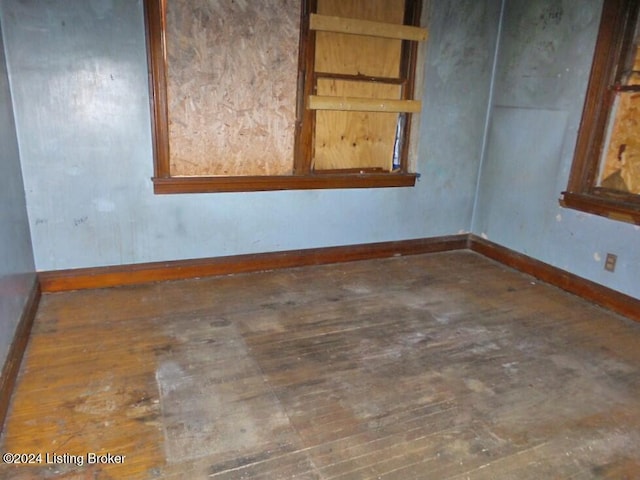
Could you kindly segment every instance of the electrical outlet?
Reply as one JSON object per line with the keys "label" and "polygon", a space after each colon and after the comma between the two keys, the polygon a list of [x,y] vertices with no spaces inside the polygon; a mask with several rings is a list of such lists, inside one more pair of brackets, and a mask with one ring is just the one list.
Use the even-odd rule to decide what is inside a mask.
{"label": "electrical outlet", "polygon": [[617,259],[617,255],[611,253],[607,253],[604,267],[605,269],[606,270],[610,272],[614,272],[615,270]]}

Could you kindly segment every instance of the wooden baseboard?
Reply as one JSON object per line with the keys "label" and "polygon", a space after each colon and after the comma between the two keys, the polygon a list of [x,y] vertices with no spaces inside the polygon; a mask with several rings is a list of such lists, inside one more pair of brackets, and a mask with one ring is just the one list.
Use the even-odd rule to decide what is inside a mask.
{"label": "wooden baseboard", "polygon": [[41,289],[45,293],[94,288],[102,288],[152,282],[241,273],[361,260],[466,249],[468,242],[468,234],[377,243],[309,249],[186,260],[127,265],[64,270],[44,272],[39,273]]}
{"label": "wooden baseboard", "polygon": [[31,330],[41,296],[41,289],[36,278],[28,297],[19,322],[16,328],[15,334],[5,361],[0,379],[0,432],[3,430],[4,423],[9,407],[10,401],[19,372],[23,356],[26,349]]}
{"label": "wooden baseboard", "polygon": [[565,271],[472,234],[446,236],[366,244],[309,249],[186,260],[41,272],[39,276],[40,284],[43,293],[95,288],[103,288],[143,283],[279,269],[407,255],[469,249],[609,309],[640,322],[640,300]]}
{"label": "wooden baseboard", "polygon": [[468,247],[472,250],[494,260],[569,292],[589,301],[618,313],[636,321],[640,321],[640,300],[591,281],[568,272],[474,235],[470,235]]}

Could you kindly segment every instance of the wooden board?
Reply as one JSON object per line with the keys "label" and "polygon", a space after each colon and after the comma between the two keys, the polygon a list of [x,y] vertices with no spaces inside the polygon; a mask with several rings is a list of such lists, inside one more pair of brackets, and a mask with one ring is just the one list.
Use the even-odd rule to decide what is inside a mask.
{"label": "wooden board", "polygon": [[168,65],[167,86],[169,126],[170,164],[172,176],[253,175],[275,175],[292,173],[300,4],[299,0],[284,0],[276,2],[252,2],[228,0],[169,0],[166,5]]}
{"label": "wooden board", "polygon": [[309,97],[309,108],[313,110],[355,111],[368,112],[410,112],[415,113],[421,111],[421,102],[414,100],[382,99],[371,98],[322,96],[314,95]]}
{"label": "wooden board", "polygon": [[[315,148],[313,169],[318,170],[373,168],[388,171],[392,169],[393,153],[398,117],[397,113],[318,111],[316,115]],[[316,71],[337,74],[359,75],[398,78],[400,73],[401,52],[402,40],[370,37],[318,31],[316,35],[316,50],[315,63]],[[365,2],[357,0],[318,0],[317,14],[393,24],[404,24],[404,1],[390,0],[373,0]],[[401,99],[401,85],[380,84],[368,82],[355,82],[325,79],[318,79],[316,94],[321,95],[366,98]]]}
{"label": "wooden board", "polygon": [[[399,73],[401,53],[401,40],[392,40],[383,38],[367,37],[338,33],[316,32],[316,46],[315,71],[320,72],[387,77],[398,77]],[[372,0],[365,2],[357,0],[318,0],[318,13],[324,15],[335,16],[398,24],[402,24],[404,19],[404,1],[390,0]]]}
{"label": "wooden board", "polygon": [[389,24],[385,22],[376,22],[365,20],[315,14],[310,14],[310,28],[314,30],[338,33],[343,33],[388,38],[418,41],[424,41],[427,37],[427,32],[424,28],[394,24]]}
{"label": "wooden board", "polygon": [[[387,171],[391,170],[396,128],[399,114],[393,113],[354,112],[319,111],[316,113],[315,170],[363,168],[379,168]],[[357,95],[372,98],[399,98],[401,86],[368,82],[358,82],[324,79],[318,79],[318,95],[345,96],[353,96]]]}

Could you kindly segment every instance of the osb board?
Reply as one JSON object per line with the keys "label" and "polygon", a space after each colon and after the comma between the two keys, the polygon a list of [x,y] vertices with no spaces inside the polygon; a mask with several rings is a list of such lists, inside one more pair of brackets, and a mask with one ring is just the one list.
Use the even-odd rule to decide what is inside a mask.
{"label": "osb board", "polygon": [[601,186],[617,190],[640,194],[640,93],[623,93],[619,95],[615,120],[612,128],[601,175]]}
{"label": "osb board", "polygon": [[[609,139],[603,161],[600,178],[600,186],[630,193],[640,194],[640,92],[625,92],[618,95],[609,134]],[[636,48],[633,70],[627,81],[628,85],[640,85],[640,78],[638,74],[640,69],[640,51]]]}
{"label": "osb board", "polygon": [[292,169],[300,5],[299,0],[281,0],[265,2],[254,2],[246,0],[167,0],[166,10],[167,72],[170,166],[172,176],[247,175],[274,175],[291,173]]}
{"label": "osb board", "polygon": [[[320,72],[388,77],[399,77],[402,41],[381,38],[324,32],[316,32],[316,42],[315,71]],[[364,2],[360,0],[318,0],[318,10],[319,14],[400,24],[404,22],[404,1],[392,0],[368,0]]]}
{"label": "osb board", "polygon": [[[380,168],[386,171],[391,171],[398,114],[392,113],[317,111],[316,116],[315,149],[314,166],[315,170],[364,168]],[[401,89],[399,85],[319,79],[317,86],[319,95],[364,97],[369,98],[400,98]]]}

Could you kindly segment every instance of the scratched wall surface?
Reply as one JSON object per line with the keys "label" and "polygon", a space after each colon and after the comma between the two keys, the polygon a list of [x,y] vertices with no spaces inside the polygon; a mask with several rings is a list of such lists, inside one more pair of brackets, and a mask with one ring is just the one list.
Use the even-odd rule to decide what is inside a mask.
{"label": "scratched wall surface", "polygon": [[167,3],[166,27],[167,57],[167,85],[171,175],[269,175],[288,174],[292,173],[300,5],[298,0],[282,0],[266,2],[254,2],[243,0],[172,0]]}
{"label": "scratched wall surface", "polygon": [[0,370],[3,365],[17,325],[20,319],[28,295],[35,280],[34,265],[25,200],[16,133],[2,38],[2,27],[0,23]]}
{"label": "scratched wall surface", "polygon": [[426,51],[422,100],[425,114],[415,132],[418,137],[416,171],[423,174],[414,188],[356,189],[180,195],[153,195],[151,179],[153,171],[142,0],[60,0],[53,2],[6,0],[0,2],[0,15],[7,20],[6,37],[9,69],[14,79],[16,116],[37,269],[45,270],[171,260],[375,242],[455,234],[469,229],[479,160],[499,14],[499,0],[435,1],[425,8],[425,21],[431,32]]}
{"label": "scratched wall surface", "polygon": [[[506,0],[494,87],[487,146],[480,179],[473,231],[498,243],[596,282],[640,298],[640,252],[637,248],[639,227],[560,207],[558,201],[561,193],[566,187],[573,156],[601,11],[602,0]],[[615,273],[606,272],[602,265],[607,252],[618,254],[618,263]]]}

